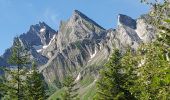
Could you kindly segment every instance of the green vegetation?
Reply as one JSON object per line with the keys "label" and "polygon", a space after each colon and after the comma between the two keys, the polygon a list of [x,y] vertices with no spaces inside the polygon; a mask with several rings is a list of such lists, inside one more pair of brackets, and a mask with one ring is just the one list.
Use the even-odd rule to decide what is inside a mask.
{"label": "green vegetation", "polygon": [[15,39],[14,46],[12,49],[12,54],[9,60],[10,64],[11,64],[16,67],[12,68],[4,68],[5,75],[1,78],[2,80],[0,81],[1,97],[0,99],[7,100],[12,100],[10,99],[17,100],[44,100],[46,95],[45,90],[45,86],[43,85],[43,81],[40,76],[40,73],[35,69],[35,65],[33,66],[33,70],[30,70],[27,68],[30,63],[28,61],[28,57],[26,49],[22,46],[20,41],[18,37]]}
{"label": "green vegetation", "polygon": [[85,87],[89,85],[94,81],[94,77],[89,75],[84,76],[86,77],[82,77],[84,78],[80,81],[80,85],[83,87]]}
{"label": "green vegetation", "polygon": [[62,94],[64,93],[65,89],[63,88],[59,90],[58,90],[47,99],[50,100],[57,100],[58,97],[59,100],[62,99]]}
{"label": "green vegetation", "polygon": [[63,94],[62,95],[62,99],[65,100],[75,100],[76,99],[77,100],[78,98],[78,93],[77,95],[78,88],[75,87],[76,85],[75,81],[74,83],[75,79],[74,80],[73,76],[68,76],[64,79],[63,84],[64,88],[65,86],[65,90]]}
{"label": "green vegetation", "polygon": [[114,98],[119,100],[121,99],[134,100],[134,96],[132,96],[130,92],[125,88],[123,86],[125,83],[127,79],[127,73],[125,73],[125,69],[124,68],[121,64],[121,55],[119,51],[120,50],[115,50],[109,61],[101,71],[100,73],[101,79],[100,77],[98,83],[97,81],[97,86],[98,90],[96,95],[95,98],[96,100],[101,99],[105,100],[109,100]]}
{"label": "green vegetation", "polygon": [[[79,90],[76,92],[80,94],[78,94],[78,98],[80,98],[82,100],[92,100],[95,95],[97,90],[96,87],[94,80],[93,79],[95,78],[87,78],[90,76],[87,77],[83,79],[81,79],[83,80],[79,82],[81,83],[77,82],[79,83],[77,84],[81,84],[81,86]],[[66,88],[61,88],[63,89],[58,90],[52,95],[47,99],[50,100],[56,100],[57,98],[63,100],[62,98],[64,97],[62,97],[64,92],[65,92]]]}
{"label": "green vegetation", "polygon": [[23,77],[27,76],[26,75],[26,71],[25,67],[28,63],[26,52],[24,48],[22,47],[20,41],[19,43],[19,38],[16,38],[14,44],[14,46],[12,50],[12,54],[9,60],[10,64],[14,65],[15,67],[16,65],[16,69],[4,69],[6,76],[4,76],[4,79],[0,85],[0,88],[3,92],[4,93],[2,98],[7,100],[11,98],[15,99],[20,100],[25,98],[24,81],[24,79]]}
{"label": "green vegetation", "polygon": [[26,94],[28,95],[27,98],[27,99],[32,100],[44,100],[46,97],[45,87],[45,83],[43,79],[41,74],[37,71],[36,67],[37,66],[33,63],[32,69],[28,75],[27,74],[26,83]]}
{"label": "green vegetation", "polygon": [[85,92],[84,93],[80,95],[81,99],[82,100],[93,100],[94,97],[97,91],[96,85],[92,83],[93,84],[89,85],[90,86],[85,88],[87,88]]}

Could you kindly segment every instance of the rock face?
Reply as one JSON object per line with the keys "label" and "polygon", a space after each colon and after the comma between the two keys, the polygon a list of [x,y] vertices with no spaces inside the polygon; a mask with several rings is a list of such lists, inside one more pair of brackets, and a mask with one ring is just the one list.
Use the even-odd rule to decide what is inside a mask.
{"label": "rock face", "polygon": [[56,31],[51,28],[43,22],[39,22],[39,24],[33,25],[31,26],[29,31],[28,32],[21,35],[20,36],[21,40],[25,40],[30,46],[37,46],[44,45],[42,46],[48,45],[50,41],[54,34],[56,34]]}
{"label": "rock face", "polygon": [[147,21],[149,18],[149,16],[148,15],[145,15],[141,16],[141,17],[137,19],[137,29],[135,30],[138,34],[138,35],[142,40],[144,43],[147,43],[155,39],[156,38],[155,34],[152,34],[156,32],[155,31],[154,27],[147,23]]}
{"label": "rock face", "polygon": [[68,44],[74,42],[85,39],[91,39],[100,37],[105,30],[105,29],[100,26],[89,18],[80,12],[76,10],[73,13],[72,17],[66,22],[63,22],[62,20],[60,27],[57,39],[58,40],[57,43],[59,49],[61,50],[65,48]]}
{"label": "rock face", "polygon": [[[90,73],[96,73],[96,72],[108,59],[113,50],[113,49],[117,48],[123,51],[125,51],[127,47],[131,47],[132,49],[136,50],[140,43],[144,42],[149,42],[153,40],[155,38],[154,29],[152,26],[147,23],[143,17],[146,17],[146,15],[136,20],[132,19],[132,18],[125,15],[120,14],[118,18],[118,25],[116,29],[112,29],[106,30],[97,24],[89,18],[80,12],[76,10],[68,21],[62,21],[60,25],[60,28],[58,34],[53,42],[49,47],[50,51],[46,50],[46,51],[45,55],[50,54],[51,58],[48,62],[48,63],[41,67],[41,71],[45,77],[46,80],[51,83],[55,81],[56,80],[62,80],[64,76],[68,74],[69,73],[71,73],[76,76],[80,75],[83,76]],[[94,66],[98,66],[96,67],[94,69]],[[146,35],[141,35],[141,34],[145,34]],[[141,31],[144,30],[146,31]]]}
{"label": "rock face", "polygon": [[136,29],[136,21],[130,17],[122,14],[119,14],[118,17],[118,26],[124,25],[125,26],[129,27],[133,29]]}
{"label": "rock face", "polygon": [[[83,78],[83,76],[89,75],[93,75],[95,77],[99,70],[107,61],[112,53],[113,49],[117,48],[124,52],[127,47],[136,50],[140,43],[146,43],[150,42],[155,39],[154,28],[148,24],[146,20],[148,16],[147,15],[143,15],[138,19],[135,20],[125,15],[119,14],[118,19],[118,25],[116,29],[111,29],[107,30],[102,27],[95,22],[79,11],[75,10],[69,20],[65,21],[61,21],[60,26],[58,32],[52,29],[47,25],[43,22],[36,25],[32,25],[27,33],[22,34],[19,38],[23,45],[28,49],[30,54],[31,54],[30,58],[36,61],[39,65],[39,69],[43,74],[45,78],[46,82],[52,84],[56,82],[60,82],[67,74],[71,74],[78,77],[76,81],[77,81]],[[7,59],[11,54],[11,48],[8,48],[0,60],[0,64],[6,64]]]}

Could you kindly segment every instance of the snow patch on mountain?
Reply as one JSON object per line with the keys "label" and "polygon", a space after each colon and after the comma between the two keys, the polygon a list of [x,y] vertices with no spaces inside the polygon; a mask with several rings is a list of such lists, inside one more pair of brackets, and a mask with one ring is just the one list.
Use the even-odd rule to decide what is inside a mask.
{"label": "snow patch on mountain", "polygon": [[96,56],[97,51],[96,48],[94,54],[90,55],[91,60],[93,57],[94,59],[95,54]]}
{"label": "snow patch on mountain", "polygon": [[54,40],[56,36],[56,33],[52,38],[48,45],[43,46],[43,49],[47,49],[51,44]]}
{"label": "snow patch on mountain", "polygon": [[52,36],[51,40],[48,45],[43,45],[45,46],[41,45],[37,45],[39,46],[34,45],[33,48],[35,48],[35,49],[39,54],[43,49],[47,49],[49,45],[50,47],[51,44],[53,40],[54,42],[54,40],[56,36],[57,35],[53,35],[53,38]]}
{"label": "snow patch on mountain", "polygon": [[43,32],[45,32],[46,28],[41,28],[40,30],[41,34]]}

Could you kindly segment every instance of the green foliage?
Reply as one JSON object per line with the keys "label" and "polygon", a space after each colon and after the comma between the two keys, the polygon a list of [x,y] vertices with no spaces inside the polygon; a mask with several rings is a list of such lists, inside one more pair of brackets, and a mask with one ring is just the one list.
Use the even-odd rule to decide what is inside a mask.
{"label": "green foliage", "polygon": [[93,84],[89,86],[88,87],[82,95],[80,95],[81,99],[82,100],[93,100],[94,97],[97,91],[97,89],[96,84],[91,83]]}
{"label": "green foliage", "polygon": [[80,85],[84,87],[86,87],[91,84],[94,80],[94,77],[89,75],[84,76],[86,77],[82,77],[84,78],[80,81]]}
{"label": "green foliage", "polygon": [[62,99],[65,100],[76,100],[79,98],[77,96],[79,95],[76,93],[78,90],[79,89],[75,87],[76,83],[73,81],[75,80],[72,76],[68,76],[64,79],[63,84],[64,88],[65,86],[65,91],[62,95]]}
{"label": "green foliage", "polygon": [[66,91],[64,90],[66,89],[62,88],[58,90],[47,99],[50,100],[62,100],[62,94]]}
{"label": "green foliage", "polygon": [[[149,99],[157,100],[161,99],[166,100],[168,99],[168,95],[170,94],[169,85],[170,84],[168,80],[170,79],[169,74],[170,76],[170,67],[169,63],[166,59],[165,55],[164,54],[164,49],[161,47],[153,43],[142,46],[140,48],[135,56],[135,58],[129,58],[129,61],[133,60],[135,63],[133,63],[129,64],[128,61],[123,61],[124,64],[131,65],[130,70],[128,70],[132,73],[129,78],[126,82],[126,88],[139,100],[151,100]],[[139,63],[136,63],[137,61]]]}
{"label": "green foliage", "polygon": [[23,48],[20,41],[18,37],[15,40],[14,45],[12,49],[12,54],[9,60],[9,63],[14,66],[15,66],[14,70],[13,68],[4,69],[5,74],[6,74],[5,78],[0,86],[0,87],[3,91],[5,93],[3,97],[3,98],[9,100],[7,99],[11,99],[11,98],[20,100],[24,98],[24,78],[27,71],[25,67],[27,66],[28,62],[28,61],[25,48]]}
{"label": "green foliage", "polygon": [[102,69],[100,73],[101,77],[97,83],[97,89],[98,87],[97,96],[96,94],[95,99],[107,100],[116,99],[120,100],[121,99],[133,100],[134,98],[127,89],[122,86],[125,84],[127,76],[126,77],[126,73],[125,70],[121,64],[121,55],[119,51],[120,50],[115,50],[109,61],[105,66],[104,69]]}
{"label": "green foliage", "polygon": [[27,94],[26,98],[30,100],[45,100],[46,96],[45,89],[45,82],[44,82],[41,74],[37,71],[36,66],[37,65],[33,64],[32,68],[26,78],[26,96]]}
{"label": "green foliage", "polygon": [[44,100],[46,95],[45,94],[43,82],[41,76],[41,75],[36,69],[34,64],[33,69],[34,70],[29,71],[28,69],[28,65],[30,65],[28,58],[27,51],[21,43],[18,37],[15,40],[14,45],[12,48],[12,54],[9,60],[9,61],[12,67],[13,66],[15,67],[5,68],[3,69],[5,73],[0,80],[0,95],[2,100],[40,100]]}

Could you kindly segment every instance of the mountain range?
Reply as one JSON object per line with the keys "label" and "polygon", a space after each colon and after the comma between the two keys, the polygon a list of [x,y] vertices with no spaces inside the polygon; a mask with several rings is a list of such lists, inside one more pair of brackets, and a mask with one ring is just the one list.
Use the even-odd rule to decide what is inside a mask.
{"label": "mountain range", "polygon": [[[92,20],[84,14],[77,10],[74,10],[72,16],[66,21],[61,21],[60,26],[58,32],[48,26],[45,22],[40,22],[35,25],[31,25],[29,31],[20,35],[19,38],[21,43],[28,51],[30,55],[30,59],[36,62],[38,66],[39,70],[43,75],[46,82],[51,85],[58,87],[56,84],[60,84],[60,83],[66,75],[71,74],[77,79],[75,81],[78,83],[82,83],[86,80],[89,81],[88,85],[83,84],[79,84],[81,88],[82,92],[80,94],[86,91],[87,87],[92,86],[97,79],[99,71],[102,67],[108,60],[114,49],[119,49],[123,54],[127,48],[131,48],[132,50],[136,50],[141,43],[147,43],[153,41],[156,37],[154,33],[155,29],[148,23],[147,19],[151,18],[146,14],[142,15],[136,19],[132,19],[131,17],[121,14],[118,15],[118,20],[116,29],[110,28],[112,29],[105,29],[94,21]],[[12,66],[8,63],[8,59],[11,54],[11,50],[14,45],[13,44],[10,48],[6,49],[5,53],[0,57],[0,66]]]}

